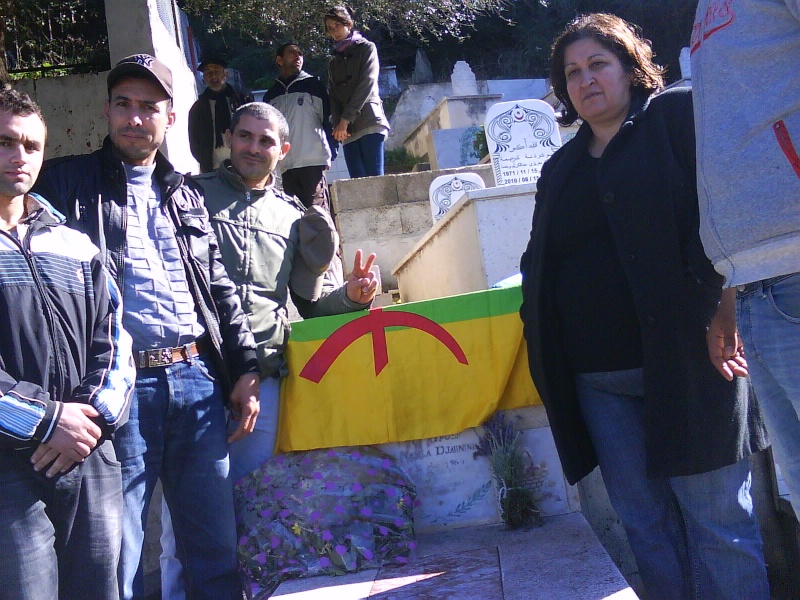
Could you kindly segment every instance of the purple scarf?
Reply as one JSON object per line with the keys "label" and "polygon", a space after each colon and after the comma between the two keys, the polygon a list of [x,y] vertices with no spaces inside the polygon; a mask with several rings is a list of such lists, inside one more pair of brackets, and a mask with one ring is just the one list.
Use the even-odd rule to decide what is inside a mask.
{"label": "purple scarf", "polygon": [[364,37],[357,31],[351,31],[351,33],[344,39],[338,42],[334,42],[333,47],[335,52],[341,53]]}

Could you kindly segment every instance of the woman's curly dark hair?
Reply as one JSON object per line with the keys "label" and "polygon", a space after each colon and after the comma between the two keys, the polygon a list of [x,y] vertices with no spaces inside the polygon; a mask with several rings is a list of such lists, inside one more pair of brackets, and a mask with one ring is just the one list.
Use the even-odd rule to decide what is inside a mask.
{"label": "woman's curly dark hair", "polygon": [[566,48],[573,43],[589,37],[611,52],[618,58],[630,81],[632,91],[640,90],[649,94],[660,90],[664,87],[663,77],[665,69],[654,63],[651,42],[641,36],[640,28],[612,14],[600,13],[593,13],[576,17],[555,40],[552,49],[550,79],[555,95],[565,105],[565,110],[558,120],[562,125],[570,125],[577,120],[579,116],[568,95],[566,77],[564,69]]}

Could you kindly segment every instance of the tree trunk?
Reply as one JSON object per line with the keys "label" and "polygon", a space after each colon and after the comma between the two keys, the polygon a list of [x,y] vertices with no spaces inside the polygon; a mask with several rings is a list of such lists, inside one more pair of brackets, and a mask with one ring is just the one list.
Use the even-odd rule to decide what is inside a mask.
{"label": "tree trunk", "polygon": [[7,19],[11,14],[13,7],[14,0],[0,0],[0,89],[8,83],[9,79],[6,61],[5,44],[5,35]]}

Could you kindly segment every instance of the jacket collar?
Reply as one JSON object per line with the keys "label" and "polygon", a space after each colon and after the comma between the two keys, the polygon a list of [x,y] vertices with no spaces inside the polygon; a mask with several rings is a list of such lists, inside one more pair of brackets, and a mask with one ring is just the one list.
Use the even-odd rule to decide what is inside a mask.
{"label": "jacket collar", "polygon": [[271,173],[271,178],[269,184],[263,189],[254,189],[247,186],[238,173],[234,169],[230,159],[226,159],[217,169],[217,173],[220,179],[229,186],[240,192],[248,193],[255,199],[260,197],[273,190],[275,182],[275,175]]}
{"label": "jacket collar", "polygon": [[230,97],[234,96],[235,92],[234,88],[228,83],[226,83],[224,88],[219,92],[215,92],[208,87],[200,94],[199,98],[210,99],[221,96]]}
{"label": "jacket collar", "polygon": [[311,75],[303,70],[302,70],[294,76],[288,79],[278,78],[277,82],[281,83],[286,89],[296,82],[312,77]]}
{"label": "jacket collar", "polygon": [[38,194],[30,192],[25,196],[26,215],[22,221],[29,225],[35,221],[45,225],[58,225],[66,222],[64,215],[57,211],[51,204]]}
{"label": "jacket collar", "polygon": [[[643,92],[635,91],[632,96],[628,114],[617,132],[609,143],[609,145],[613,144],[622,132],[642,118],[654,94],[649,95]],[[584,150],[588,147],[589,140],[592,134],[591,129],[588,123],[584,121],[580,126],[574,138],[570,141],[569,146],[565,151],[571,162],[567,163],[571,166],[576,157]]]}
{"label": "jacket collar", "polygon": [[[653,96],[640,91],[636,91],[632,93],[631,102],[628,113],[620,128],[620,131],[642,118],[642,116],[647,108]],[[588,140],[591,135],[591,128],[588,123],[584,121],[580,126],[575,138],[581,141],[583,146],[588,144]],[[615,138],[619,135],[619,131],[614,137]]]}
{"label": "jacket collar", "polygon": [[627,117],[623,125],[624,128],[628,123],[632,123],[640,119],[646,110],[654,94],[648,94],[642,91],[634,91],[632,94],[631,103]]}
{"label": "jacket collar", "polygon": [[[159,150],[156,154],[155,161],[156,165],[154,173],[155,178],[161,189],[165,202],[178,189],[183,182],[183,176],[177,173],[171,163]],[[122,159],[118,155],[108,135],[103,142],[102,152],[104,168],[114,185],[122,186],[126,185],[126,177]],[[124,196],[118,200],[123,204],[127,201]]]}

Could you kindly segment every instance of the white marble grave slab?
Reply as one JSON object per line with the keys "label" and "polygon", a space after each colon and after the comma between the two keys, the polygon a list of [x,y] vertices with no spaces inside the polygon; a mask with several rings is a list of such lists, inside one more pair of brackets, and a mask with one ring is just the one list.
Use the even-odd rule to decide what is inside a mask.
{"label": "white marble grave slab", "polygon": [[459,173],[455,175],[443,175],[435,178],[429,186],[429,199],[434,223],[440,219],[465,192],[485,189],[484,181],[480,176],[474,173]]}
{"label": "white marble grave slab", "polygon": [[[415,526],[419,534],[458,527],[502,523],[497,497],[497,489],[487,457],[473,457],[478,443],[478,434],[474,428],[462,433],[424,440],[386,444],[380,448],[401,461],[417,491],[417,505],[414,511]],[[519,431],[522,446],[527,453],[526,484],[534,493],[542,516],[552,516],[570,513],[580,509],[576,488],[566,484],[549,426]]]}
{"label": "white marble grave slab", "polygon": [[479,437],[473,428],[462,433],[424,440],[387,444],[380,446],[387,452],[402,462],[416,488],[418,505],[414,512],[415,527],[418,533],[442,530],[447,528],[488,524],[500,522],[496,491],[487,457],[473,457]]}
{"label": "white marble grave slab", "polygon": [[485,123],[486,136],[497,185],[528,183],[536,183],[540,174],[542,165],[562,143],[559,129],[552,107],[542,100],[521,100],[512,102],[502,102],[494,105],[487,111]]}

